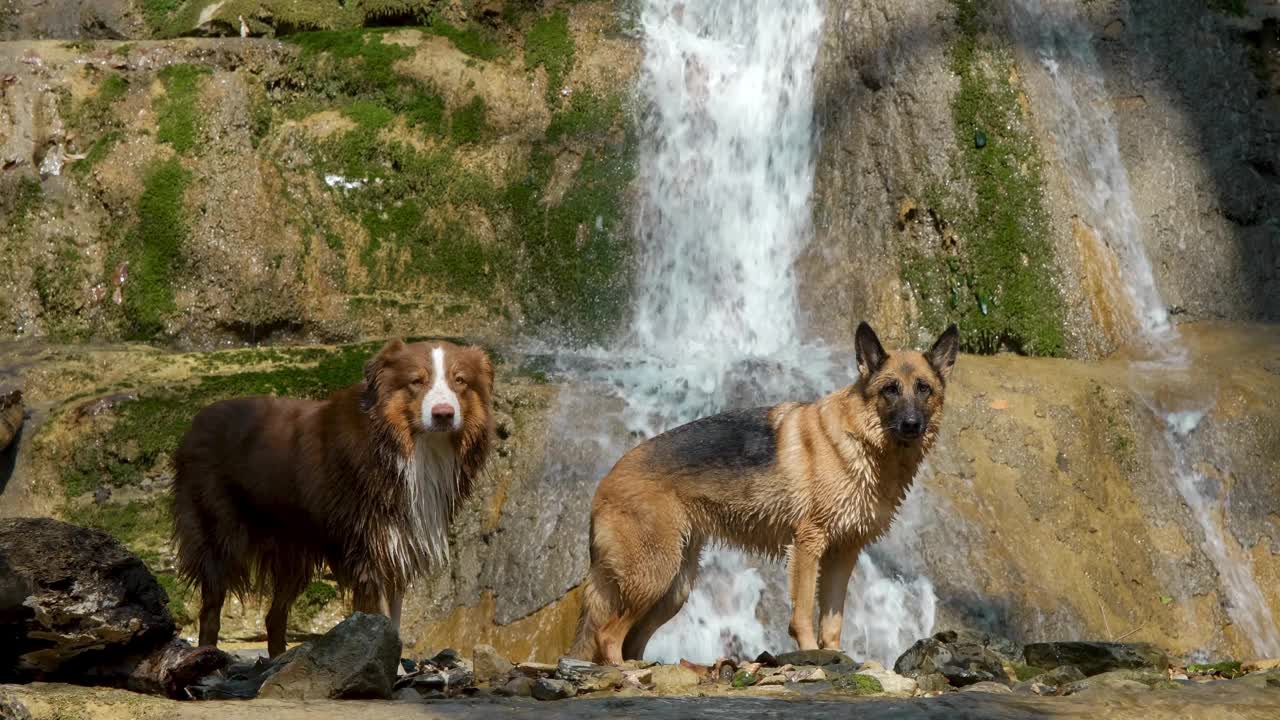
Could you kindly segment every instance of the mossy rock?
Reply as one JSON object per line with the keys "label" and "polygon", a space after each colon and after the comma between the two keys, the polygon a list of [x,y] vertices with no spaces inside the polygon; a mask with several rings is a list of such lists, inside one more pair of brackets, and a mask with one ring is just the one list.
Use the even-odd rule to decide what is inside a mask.
{"label": "mossy rock", "polygon": [[874,695],[884,693],[884,689],[880,681],[874,677],[858,673],[848,673],[837,677],[832,680],[832,686],[838,691],[853,695]]}

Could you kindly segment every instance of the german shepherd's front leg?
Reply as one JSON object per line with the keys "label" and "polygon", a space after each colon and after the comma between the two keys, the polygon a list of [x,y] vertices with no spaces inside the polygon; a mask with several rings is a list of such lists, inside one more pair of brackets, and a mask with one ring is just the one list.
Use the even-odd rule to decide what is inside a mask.
{"label": "german shepherd's front leg", "polygon": [[820,568],[819,605],[820,617],[820,642],[823,649],[839,650],[841,637],[843,618],[843,609],[849,583],[860,549],[856,547],[833,547],[828,549],[822,560]]}
{"label": "german shepherd's front leg", "polygon": [[817,645],[813,626],[814,604],[820,559],[825,551],[826,539],[825,534],[815,526],[807,525],[796,531],[791,549],[790,566],[790,597],[793,611],[788,631],[801,650],[817,649]]}

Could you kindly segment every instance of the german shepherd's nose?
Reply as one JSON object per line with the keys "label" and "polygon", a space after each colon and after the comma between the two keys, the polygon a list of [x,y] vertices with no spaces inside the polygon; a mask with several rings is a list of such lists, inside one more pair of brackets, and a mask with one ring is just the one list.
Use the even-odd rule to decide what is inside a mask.
{"label": "german shepherd's nose", "polygon": [[432,406],[431,413],[433,423],[440,425],[451,423],[454,417],[455,412],[452,406],[446,403],[439,403]]}
{"label": "german shepherd's nose", "polygon": [[922,430],[922,421],[918,415],[902,419],[899,424],[898,431],[899,435],[908,439],[913,439],[919,436]]}

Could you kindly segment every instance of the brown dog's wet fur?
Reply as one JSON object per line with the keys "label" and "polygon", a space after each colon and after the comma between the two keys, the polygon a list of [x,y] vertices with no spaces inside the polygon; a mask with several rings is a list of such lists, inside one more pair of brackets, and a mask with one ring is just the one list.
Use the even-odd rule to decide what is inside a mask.
{"label": "brown dog's wet fur", "polygon": [[[957,358],[958,332],[951,325],[928,352],[885,352],[873,330],[863,322],[855,333],[859,381],[809,404],[789,403],[703,418],[658,436],[626,453],[599,485],[593,502],[590,544],[591,566],[584,588],[584,607],[572,656],[614,664],[641,657],[651,635],[679,611],[693,587],[703,546],[714,541],[771,556],[789,556],[791,612],[790,633],[801,649],[839,648],[846,590],[859,552],[886,532],[923,459],[938,435],[947,378]],[[815,592],[821,615],[818,635],[813,628]]]}
{"label": "brown dog's wet fur", "polygon": [[[284,651],[289,606],[326,562],[343,588],[352,591],[354,610],[389,615],[398,627],[401,601],[410,579],[426,565],[447,559],[447,526],[457,502],[468,496],[491,447],[493,367],[483,351],[440,342],[408,344],[394,339],[365,365],[365,381],[339,390],[323,401],[268,397],[241,398],[217,402],[198,413],[175,455],[174,516],[179,572],[201,589],[200,645],[217,645],[221,609],[228,593],[272,593],[266,623],[270,656]],[[446,421],[423,417],[424,398],[446,386],[458,408]]]}

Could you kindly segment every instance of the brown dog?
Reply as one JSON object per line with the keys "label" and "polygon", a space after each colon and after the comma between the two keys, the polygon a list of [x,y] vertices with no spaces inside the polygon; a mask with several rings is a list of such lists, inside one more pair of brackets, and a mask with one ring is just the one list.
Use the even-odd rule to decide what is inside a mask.
{"label": "brown dog", "polygon": [[928,353],[884,351],[872,328],[862,322],[855,337],[859,381],[810,404],[791,403],[727,413],[697,420],[651,439],[625,454],[598,486],[593,503],[590,545],[591,567],[584,588],[584,606],[572,655],[598,662],[619,663],[626,659],[640,659],[651,635],[679,611],[693,586],[703,545],[716,541],[772,556],[790,555],[791,634],[802,650],[818,647],[813,626],[814,594],[818,591],[821,613],[820,637],[822,648],[839,648],[846,590],[859,551],[885,533],[938,431],[946,380],[957,358],[958,334],[954,324],[945,331]]}
{"label": "brown dog", "polygon": [[491,446],[493,367],[483,351],[442,342],[409,344],[394,339],[365,365],[365,381],[338,391],[324,401],[266,397],[232,399],[213,404],[196,415],[175,456],[174,515],[179,571],[201,589],[199,645],[217,645],[221,609],[227,593],[272,592],[266,623],[270,656],[284,652],[289,607],[317,570],[327,562],[341,586],[352,591],[354,610],[388,614],[398,628],[403,593],[414,576],[430,563],[447,561],[447,529],[457,502],[468,496]]}

